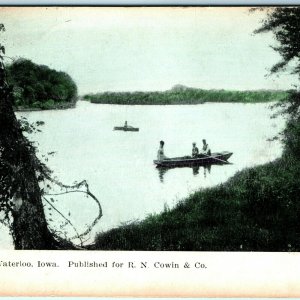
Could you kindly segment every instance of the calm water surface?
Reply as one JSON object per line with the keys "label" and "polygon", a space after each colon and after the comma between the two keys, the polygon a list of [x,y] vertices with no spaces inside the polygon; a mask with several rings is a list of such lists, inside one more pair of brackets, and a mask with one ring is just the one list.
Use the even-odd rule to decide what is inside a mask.
{"label": "calm water surface", "polygon": [[[239,170],[271,161],[280,156],[282,149],[281,143],[268,141],[285,126],[282,118],[270,119],[272,112],[269,108],[270,104],[231,104],[209,103],[201,105],[171,106],[125,106],[92,104],[85,102],[78,102],[76,109],[57,111],[27,112],[18,113],[18,116],[24,116],[31,122],[39,120],[45,121],[42,132],[30,135],[30,139],[38,142],[39,155],[52,151],[56,152],[47,163],[61,181],[68,185],[87,178],[91,190],[100,200],[103,210],[103,216],[93,232],[104,231],[124,223],[145,218],[148,214],[161,212],[166,205],[171,208],[180,200],[199,188],[211,187],[225,181]],[[165,140],[165,153],[168,157],[191,155],[192,142],[197,142],[199,149],[203,138],[207,139],[212,151],[230,151],[234,153],[230,159],[231,165],[213,165],[210,169],[198,168],[183,168],[171,169],[164,173],[158,171],[153,164],[160,140]],[[56,207],[71,219],[79,231],[83,231],[97,213],[97,208],[93,201],[81,195],[72,194],[57,197]],[[112,131],[114,126],[122,126],[126,119],[129,125],[141,128],[139,132]],[[50,216],[47,209],[48,217],[61,220],[58,215]],[[2,237],[2,244],[6,242]],[[73,235],[71,228],[69,234]]]}

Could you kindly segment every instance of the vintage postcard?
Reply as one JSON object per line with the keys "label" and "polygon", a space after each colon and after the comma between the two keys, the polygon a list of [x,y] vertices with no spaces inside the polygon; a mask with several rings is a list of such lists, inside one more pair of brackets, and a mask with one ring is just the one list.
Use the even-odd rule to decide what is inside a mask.
{"label": "vintage postcard", "polygon": [[17,296],[222,297],[295,297],[300,296],[300,226],[299,177],[300,155],[300,93],[299,88],[300,62],[300,7],[7,7],[1,6],[0,11],[0,252],[0,296]]}

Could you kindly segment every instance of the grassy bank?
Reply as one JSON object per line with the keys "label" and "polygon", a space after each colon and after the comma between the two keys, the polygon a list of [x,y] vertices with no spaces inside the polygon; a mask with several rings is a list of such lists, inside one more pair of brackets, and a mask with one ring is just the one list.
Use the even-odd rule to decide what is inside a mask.
{"label": "grassy bank", "polygon": [[290,93],[289,102],[284,111],[290,116],[285,129],[282,133],[282,140],[284,144],[284,151],[282,157],[273,162],[260,166],[243,170],[237,173],[225,183],[212,188],[204,189],[198,191],[181,201],[172,209],[166,209],[161,213],[148,216],[145,220],[100,233],[96,237],[93,249],[134,250],[170,250],[237,251],[300,251],[300,229],[299,225],[300,213],[300,203],[299,199],[300,189],[300,117],[299,113],[300,93]]}
{"label": "grassy bank", "polygon": [[176,86],[170,90],[159,92],[109,92],[94,94],[89,94],[84,96],[83,99],[92,102],[90,103],[109,104],[136,105],[167,105],[190,104],[201,104],[207,102],[220,102],[243,103],[255,103],[277,101],[284,99],[287,95],[285,91],[238,91],[216,90],[207,90],[184,87],[176,87]]}
{"label": "grassy bank", "polygon": [[299,180],[300,172],[300,162],[290,157],[284,157],[269,164],[240,172],[224,184],[211,188],[198,191],[179,203],[171,210],[166,209],[163,213],[149,216],[143,221],[120,227],[98,235],[93,249],[151,250],[197,250],[220,251],[234,250],[241,251],[300,251],[300,230],[299,225],[300,203],[297,199],[300,192]]}

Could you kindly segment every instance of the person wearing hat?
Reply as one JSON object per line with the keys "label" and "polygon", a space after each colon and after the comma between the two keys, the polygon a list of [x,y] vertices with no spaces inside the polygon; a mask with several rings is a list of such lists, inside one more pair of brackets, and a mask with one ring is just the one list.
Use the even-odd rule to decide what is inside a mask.
{"label": "person wearing hat", "polygon": [[196,148],[196,143],[195,142],[191,145],[193,145],[192,152],[192,157],[197,157],[199,154],[199,150],[197,146]]}

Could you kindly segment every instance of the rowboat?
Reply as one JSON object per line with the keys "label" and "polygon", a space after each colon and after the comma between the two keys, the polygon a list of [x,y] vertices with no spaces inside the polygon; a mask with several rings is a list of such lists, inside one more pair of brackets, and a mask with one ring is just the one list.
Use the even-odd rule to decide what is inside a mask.
{"label": "rowboat", "polygon": [[170,167],[170,168],[174,167],[189,166],[201,165],[218,164],[225,164],[229,162],[227,160],[231,157],[233,153],[226,151],[222,151],[224,152],[212,153],[210,154],[212,155],[199,155],[198,157],[194,157],[188,156],[171,158],[167,158],[163,160],[153,160],[154,164],[158,167]]}
{"label": "rowboat", "polygon": [[114,130],[129,131],[135,131],[135,132],[139,131],[139,128],[137,128],[130,126],[122,126],[118,127],[114,127]]}

